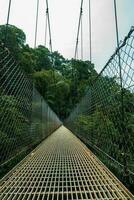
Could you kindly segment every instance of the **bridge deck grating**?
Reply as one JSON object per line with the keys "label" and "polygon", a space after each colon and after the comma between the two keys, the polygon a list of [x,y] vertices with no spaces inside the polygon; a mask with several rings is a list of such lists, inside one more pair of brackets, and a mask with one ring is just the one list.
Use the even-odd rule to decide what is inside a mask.
{"label": "bridge deck grating", "polygon": [[13,170],[1,181],[0,192],[0,200],[76,200],[80,199],[103,200],[125,200],[133,199],[132,195],[112,174],[94,155],[77,137],[72,134],[69,130],[62,126],[50,136],[34,151],[24,160],[21,165],[19,165]]}

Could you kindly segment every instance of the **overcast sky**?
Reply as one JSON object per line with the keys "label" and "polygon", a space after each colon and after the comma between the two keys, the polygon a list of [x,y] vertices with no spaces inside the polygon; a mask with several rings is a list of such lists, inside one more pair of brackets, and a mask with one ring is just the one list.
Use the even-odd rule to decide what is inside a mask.
{"label": "overcast sky", "polygon": [[[66,58],[70,58],[74,57],[74,53],[79,14],[80,8],[80,4],[81,0],[48,0],[49,4],[49,8],[51,24],[52,34],[53,51],[57,50]],[[104,65],[113,52],[116,46],[115,33],[114,15],[113,4],[114,0],[91,0],[92,20],[92,36],[93,61],[95,64],[98,71],[102,69]],[[36,4],[37,0],[12,0],[11,12],[10,19],[10,24],[13,24],[22,29],[26,33],[27,39],[28,44],[33,47],[34,41],[35,22],[36,10]],[[134,0],[117,0],[117,4],[119,24],[119,28],[120,40],[122,40],[129,30],[132,25],[134,25]],[[89,44],[88,21],[88,0],[84,0],[83,9],[83,15],[84,47],[84,60],[89,59]],[[38,35],[37,44],[44,44],[45,26],[45,11],[46,9],[45,0],[40,0],[39,14],[39,18]],[[4,24],[6,21],[8,4],[9,0],[0,0],[0,24]]]}

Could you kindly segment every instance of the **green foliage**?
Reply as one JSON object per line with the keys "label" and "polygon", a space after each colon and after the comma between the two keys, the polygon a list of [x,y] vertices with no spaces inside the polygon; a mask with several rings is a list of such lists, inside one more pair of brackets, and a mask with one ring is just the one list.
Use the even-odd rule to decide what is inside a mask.
{"label": "green foliage", "polygon": [[65,62],[66,64],[66,62],[65,58],[56,51],[52,53],[52,57],[54,64],[54,68],[62,72],[63,70],[62,66]]}
{"label": "green foliage", "polygon": [[[4,118],[4,120],[2,120],[2,124],[0,124],[0,127],[5,127],[6,135],[9,137],[13,137],[14,139],[18,137],[22,137],[18,139],[23,139],[22,131],[23,123],[27,122],[26,121],[25,116],[19,110],[19,106],[18,102],[16,98],[12,96],[8,96],[4,95],[5,96],[0,96],[0,103],[4,106],[0,106],[0,119]],[[16,126],[16,117],[18,120],[18,126]],[[10,124],[8,123],[9,121],[10,123]],[[13,134],[10,134],[11,133]]]}
{"label": "green foliage", "polygon": [[72,66],[74,74],[74,76],[76,76],[78,80],[89,80],[89,76],[91,80],[92,76],[97,75],[97,74],[94,68],[94,65],[89,61],[76,60],[72,59]]}
{"label": "green foliage", "polygon": [[35,70],[38,71],[45,69],[47,69],[47,70],[52,68],[52,64],[50,56],[50,53],[48,49],[43,46],[39,45],[41,46],[38,46],[38,48],[34,49],[34,55],[36,64],[35,65]]}
{"label": "green foliage", "polygon": [[35,65],[36,63],[33,49],[28,46],[30,45],[25,45],[21,50],[21,55],[19,60],[20,66],[24,71],[27,75],[32,75],[32,74],[34,71]]}
{"label": "green foliage", "polygon": [[69,96],[70,88],[69,81],[65,79],[62,75],[55,71],[51,70],[41,70],[43,71],[35,72],[33,76],[33,77],[35,81],[35,84],[38,90],[43,96],[45,99],[53,109],[56,113],[61,114],[60,116],[64,116],[63,112],[66,112],[66,110],[64,110],[66,107],[66,100]]}
{"label": "green foliage", "polygon": [[[20,102],[17,98],[13,96],[1,95],[0,98],[0,126],[2,131],[0,131],[0,152],[1,150],[0,159],[0,163],[3,156],[4,158],[4,153],[7,152],[6,153],[8,158],[16,153],[16,149],[20,149],[22,147],[26,146],[26,145],[30,138],[30,134],[28,138],[27,136],[27,132],[24,130],[27,130],[27,127],[29,127],[29,123],[26,117],[23,112],[23,111],[20,110]],[[7,145],[8,147],[8,153],[7,150]]]}
{"label": "green foliage", "polygon": [[[22,49],[24,44],[26,40],[26,37],[24,32],[20,29],[12,25],[7,25],[9,26],[3,25],[1,25],[0,28],[0,40],[4,43],[6,42],[6,44],[5,44],[10,51],[14,58],[18,60],[21,50]],[[7,36],[7,38],[4,37]],[[5,40],[6,38],[6,41]]]}
{"label": "green foliage", "polygon": [[51,54],[49,50],[45,47],[41,45],[34,49],[29,47],[28,45],[25,45],[26,37],[23,31],[16,27],[12,25],[7,26],[3,25],[0,28],[0,40],[5,41],[5,32],[7,29],[7,40],[5,45],[7,46],[12,54],[20,65],[20,66],[27,75],[34,80],[35,85],[41,94],[52,108],[60,117],[60,118],[65,119],[69,114],[73,108],[80,100],[85,93],[95,77],[98,75],[94,68],[94,65],[88,61],[74,60],[66,60],[60,53],[56,51]]}

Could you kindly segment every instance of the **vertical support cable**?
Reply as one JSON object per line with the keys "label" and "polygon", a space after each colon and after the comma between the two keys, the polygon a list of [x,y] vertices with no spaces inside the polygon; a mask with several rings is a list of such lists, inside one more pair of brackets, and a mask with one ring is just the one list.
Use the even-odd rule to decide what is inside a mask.
{"label": "vertical support cable", "polygon": [[[79,54],[78,49],[77,47],[76,57],[75,59],[79,59]],[[77,44],[78,42],[77,46],[78,46],[79,42],[77,39]]]}
{"label": "vertical support cable", "polygon": [[115,18],[116,32],[117,48],[119,48],[119,32],[118,25],[117,12],[116,0],[114,0],[114,8]]}
{"label": "vertical support cable", "polygon": [[[49,30],[49,47],[50,47],[50,52],[51,52],[51,61],[52,61],[52,65],[54,69],[54,60],[52,55],[52,52],[53,52],[53,48],[52,48],[51,26],[50,26],[49,6],[48,6],[48,0],[46,0],[46,17],[47,17],[48,29]],[[54,71],[53,71],[53,74],[54,74]],[[54,77],[54,80],[55,80],[55,77]],[[54,75],[55,76],[55,75]]]}
{"label": "vertical support cable", "polygon": [[83,17],[81,15],[81,60],[83,60],[83,20],[82,22]]}
{"label": "vertical support cable", "polygon": [[[76,44],[75,48],[74,59],[78,59],[78,51],[79,37],[80,27],[81,29],[81,60],[83,56],[83,38],[82,33],[83,35],[82,31],[83,33],[82,26],[82,21],[83,5],[83,0],[81,0],[81,3],[79,16],[78,27],[77,31]],[[74,80],[73,88],[72,92],[72,96],[77,96],[77,90],[76,86],[77,88],[76,77],[77,79],[76,75],[77,76],[74,69],[72,67],[72,80]],[[75,100],[74,103],[72,99],[72,105],[76,104],[75,103]]]}
{"label": "vertical support cable", "polygon": [[51,54],[52,52],[52,44],[51,31],[50,20],[49,11],[48,4],[48,0],[46,0],[47,12],[48,25],[49,33],[49,40],[50,38],[49,42],[50,48]]}
{"label": "vertical support cable", "polygon": [[9,0],[8,10],[7,19],[5,31],[5,45],[6,47],[7,39],[7,35],[9,22],[10,13],[12,0]]}
{"label": "vertical support cable", "polygon": [[75,59],[78,59],[78,44],[79,42],[77,37],[76,42],[75,54],[74,58],[75,56]]}
{"label": "vertical support cable", "polygon": [[82,12],[83,4],[83,0],[81,0],[80,14],[79,17],[78,28],[76,41],[75,52],[74,57],[76,60],[78,48],[78,42],[80,29],[81,24]]}
{"label": "vertical support cable", "polygon": [[48,22],[47,24],[48,19],[47,18],[48,10],[46,8],[46,19],[45,32],[45,48],[47,44],[47,29],[48,27],[47,26]]}
{"label": "vertical support cable", "polygon": [[37,5],[36,18],[36,24],[35,31],[35,35],[34,48],[36,48],[37,40],[38,26],[38,22],[39,8],[39,0],[37,0]]}
{"label": "vertical support cable", "polygon": [[91,14],[91,0],[87,0],[89,1],[89,41],[90,55],[90,62],[92,62],[92,27]]}
{"label": "vertical support cable", "polygon": [[56,87],[56,78],[54,68],[55,63],[54,62],[53,53],[52,55],[53,51],[52,42],[51,29],[50,20],[49,11],[48,0],[46,0],[46,8],[47,20],[48,24],[49,36],[49,43],[51,55],[52,67],[54,84],[55,92],[57,90]]}
{"label": "vertical support cable", "polygon": [[120,47],[119,40],[119,33],[118,24],[117,9],[116,0],[114,0],[114,8],[115,18],[116,34],[117,46],[118,50],[117,54],[118,52],[119,66],[119,72],[120,80],[121,96],[121,131],[123,135],[123,141],[124,145],[123,143],[124,150],[123,148],[124,152],[124,175],[125,181],[127,181],[129,177],[128,175],[129,175],[128,169],[127,156],[127,143],[126,141],[127,139],[125,125],[125,117],[124,102],[124,96],[123,85],[122,74],[122,70],[121,61],[120,54],[119,45]]}

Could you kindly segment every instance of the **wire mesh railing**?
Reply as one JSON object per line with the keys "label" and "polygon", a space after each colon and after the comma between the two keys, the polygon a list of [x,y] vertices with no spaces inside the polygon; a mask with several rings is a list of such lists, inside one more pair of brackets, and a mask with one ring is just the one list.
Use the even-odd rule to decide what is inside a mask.
{"label": "wire mesh railing", "polygon": [[76,107],[69,117],[65,123],[67,127],[75,133],[92,148],[103,161],[114,171],[117,176],[122,178],[127,184],[132,185],[134,174],[134,27],[132,27],[129,33],[125,39],[109,60],[101,72],[91,85],[86,95]]}
{"label": "wire mesh railing", "polygon": [[61,125],[61,122],[56,115],[50,108],[35,88],[33,84],[25,75],[18,65],[14,60],[9,51],[5,48],[3,44],[0,44],[0,173],[2,172],[4,164],[17,156],[28,149],[32,149],[32,147],[36,145],[40,142],[57,128]]}

